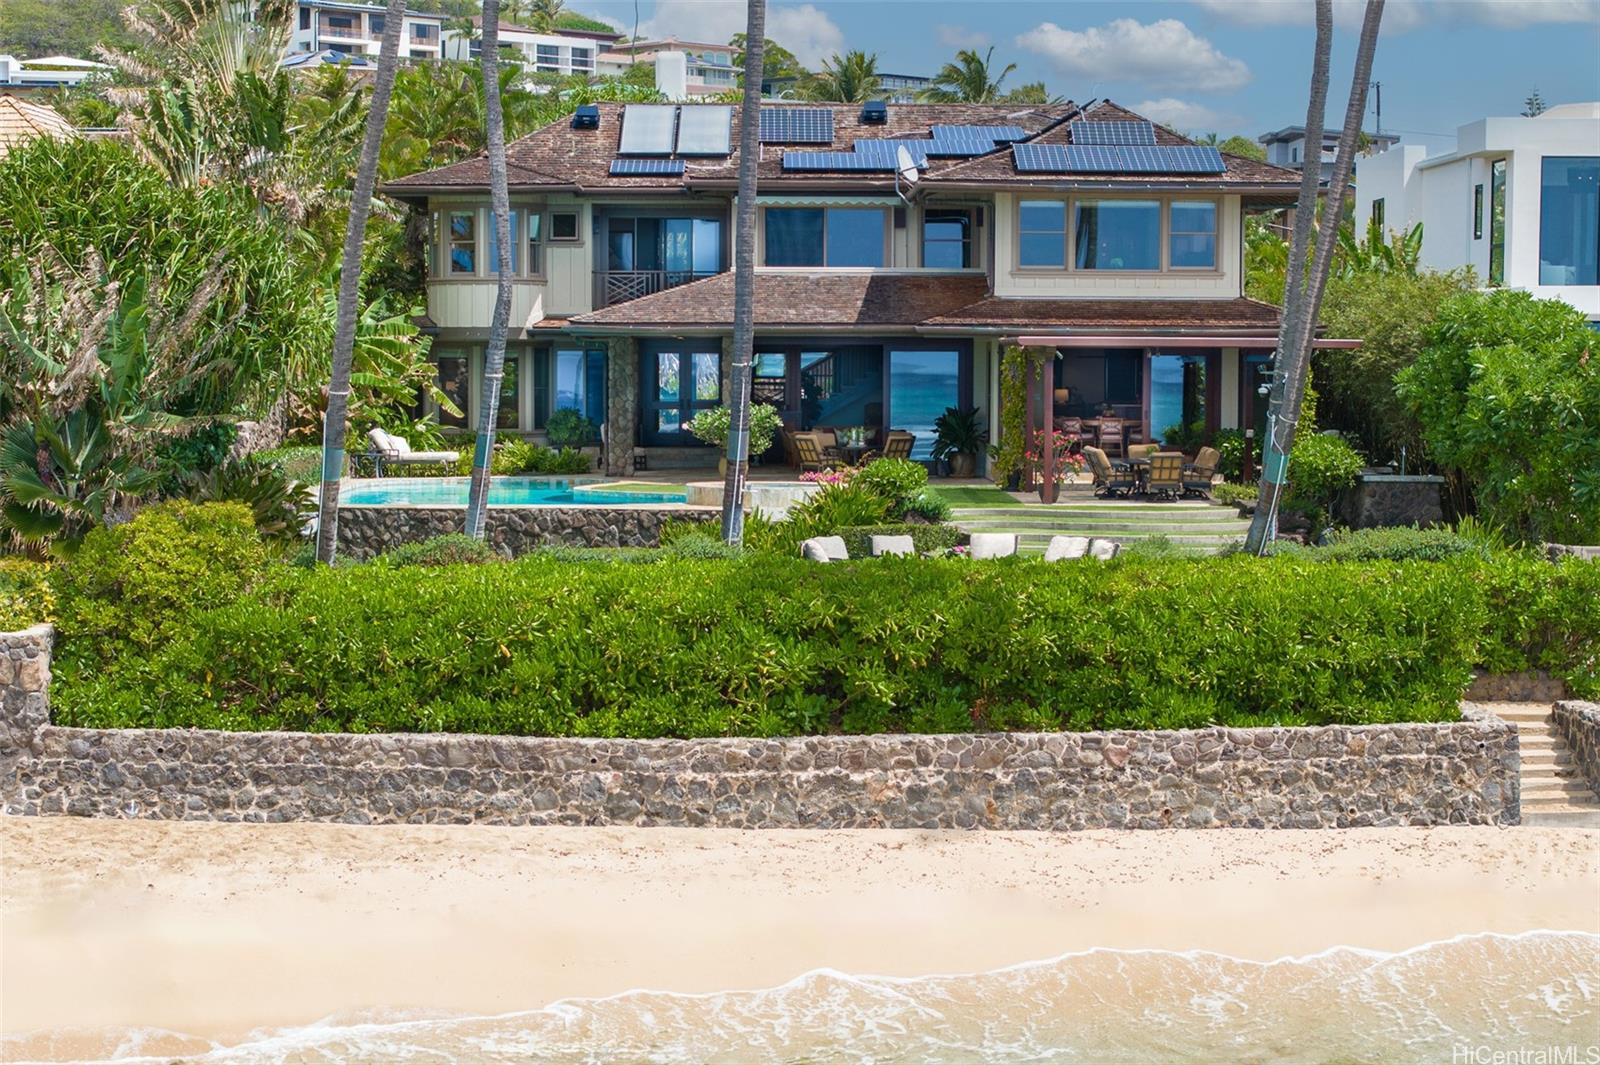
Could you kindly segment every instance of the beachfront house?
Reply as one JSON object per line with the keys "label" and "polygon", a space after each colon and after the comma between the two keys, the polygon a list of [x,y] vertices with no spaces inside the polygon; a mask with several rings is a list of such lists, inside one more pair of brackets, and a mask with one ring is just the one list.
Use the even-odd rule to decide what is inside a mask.
{"label": "beachfront house", "polygon": [[1472,267],[1480,283],[1529,290],[1535,297],[1567,301],[1600,328],[1600,101],[1553,106],[1535,117],[1486,117],[1459,127],[1452,148],[1431,153],[1423,146],[1399,145],[1365,160],[1356,186],[1355,223],[1361,233],[1374,221],[1385,232],[1405,232],[1418,223],[1422,226],[1421,265],[1438,271]]}
{"label": "beachfront house", "polygon": [[[352,3],[339,0],[297,0],[290,26],[289,55],[332,53],[350,56],[377,56],[385,28],[386,7],[376,4]],[[399,54],[402,59],[440,59],[447,15],[407,10],[401,32]]]}
{"label": "beachfront house", "polygon": [[[870,437],[901,429],[915,434],[914,458],[930,455],[934,419],[948,407],[976,406],[991,429],[999,422],[1001,354],[1008,342],[1059,352],[1039,393],[1058,420],[1118,418],[1131,441],[1161,440],[1186,426],[1204,431],[1261,426],[1279,311],[1242,295],[1244,213],[1291,204],[1299,191],[1296,172],[1200,146],[1109,101],[1083,108],[1061,105],[764,104],[760,112],[754,399],[776,407],[791,430],[864,427]],[[732,248],[740,120],[736,107],[688,102],[668,105],[598,104],[510,145],[514,298],[500,429],[539,438],[554,411],[574,407],[603,428],[606,472],[715,465],[717,455],[683,429],[695,412],[723,404],[728,391],[733,313]],[[488,200],[487,160],[481,157],[388,183],[386,192],[426,212],[430,243],[427,321],[441,385],[466,414],[444,420],[458,430],[474,426],[499,258]]]}

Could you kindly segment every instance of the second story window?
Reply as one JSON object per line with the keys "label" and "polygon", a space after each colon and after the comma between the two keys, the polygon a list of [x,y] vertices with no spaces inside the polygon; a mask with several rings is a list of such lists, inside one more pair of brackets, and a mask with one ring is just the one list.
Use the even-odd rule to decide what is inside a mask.
{"label": "second story window", "polygon": [[1492,161],[1490,168],[1490,240],[1488,274],[1488,281],[1491,286],[1505,285],[1506,191],[1506,159]]}
{"label": "second story window", "polygon": [[1064,267],[1066,263],[1066,205],[1064,201],[1039,200],[1024,200],[1019,207],[1019,265],[1026,267]]}
{"label": "second story window", "polygon": [[411,28],[412,39],[419,42],[436,40],[438,27],[427,23],[414,23]]}
{"label": "second story window", "polygon": [[966,209],[929,209],[923,213],[923,245],[922,266],[932,269],[964,269],[972,266],[972,212]]}
{"label": "second story window", "polygon": [[1545,157],[1542,161],[1540,202],[1539,285],[1600,285],[1600,211],[1600,157]]}
{"label": "second story window", "polygon": [[886,260],[887,226],[886,211],[881,208],[828,207],[774,208],[764,210],[765,265],[783,267],[882,267]]}
{"label": "second story window", "polygon": [[1212,269],[1216,268],[1217,211],[1215,203],[1208,201],[1175,201],[1170,204],[1169,223],[1169,267],[1177,269]]}
{"label": "second story window", "polygon": [[531,209],[527,214],[527,271],[532,276],[541,276],[543,272],[542,242],[543,238],[542,213]]}
{"label": "second story window", "polygon": [[536,46],[536,61],[541,69],[560,68],[560,50],[558,46],[540,44]]}
{"label": "second story window", "polygon": [[476,273],[476,211],[452,211],[447,215],[449,273],[455,275],[472,275]]}
{"label": "second story window", "polygon": [[1074,226],[1075,266],[1082,270],[1158,270],[1161,266],[1161,204],[1157,201],[1113,200],[1087,200],[1074,203]]}
{"label": "second story window", "polygon": [[551,216],[549,240],[556,242],[575,243],[580,241],[579,224],[579,214],[575,211],[554,211]]}
{"label": "second story window", "polygon": [[[495,276],[499,275],[499,254],[498,227],[491,211],[487,218],[487,227],[489,242],[487,269],[488,273]],[[518,222],[520,212],[514,210],[508,215],[511,257],[511,271],[513,275],[520,273],[520,242],[518,238]]]}
{"label": "second story window", "polygon": [[379,36],[383,34],[386,24],[386,19],[385,15],[374,14],[369,16],[369,33],[373,36]]}

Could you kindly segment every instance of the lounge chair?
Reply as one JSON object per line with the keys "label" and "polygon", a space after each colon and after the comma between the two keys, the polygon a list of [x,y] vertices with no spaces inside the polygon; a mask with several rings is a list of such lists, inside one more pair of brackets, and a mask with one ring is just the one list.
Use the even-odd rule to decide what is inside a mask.
{"label": "lounge chair", "polygon": [[885,440],[880,458],[889,458],[910,459],[916,438],[914,434],[903,431],[890,431]]}
{"label": "lounge chair", "polygon": [[384,464],[401,465],[443,464],[454,465],[459,459],[459,451],[418,452],[412,450],[407,440],[389,433],[380,428],[374,428],[368,432],[368,440],[371,448],[366,457],[372,459],[375,475],[382,476]]}
{"label": "lounge chair", "polygon": [[1195,462],[1184,465],[1182,475],[1182,495],[1192,497],[1209,498],[1217,466],[1220,460],[1220,452],[1215,447],[1202,447],[1198,453]]}
{"label": "lounge chair", "polygon": [[1114,541],[1097,538],[1092,538],[1089,543],[1088,557],[1098,560],[1109,560],[1115,558],[1120,550],[1120,544]]}
{"label": "lounge chair", "polygon": [[810,561],[820,562],[849,561],[848,547],[841,536],[823,536],[808,539],[802,542],[801,547],[802,557]]}
{"label": "lounge chair", "polygon": [[822,446],[817,434],[806,432],[792,434],[797,458],[797,464],[801,472],[820,472],[837,468],[842,463],[835,452]]}
{"label": "lounge chair", "polygon": [[1183,456],[1178,452],[1159,452],[1151,456],[1146,489],[1150,495],[1172,498],[1178,497],[1182,491],[1182,478]]}
{"label": "lounge chair", "polygon": [[888,555],[905,556],[915,555],[915,545],[912,537],[908,535],[871,535],[870,540],[870,546],[872,557],[879,557]]}
{"label": "lounge chair", "polygon": [[1017,554],[1018,538],[1015,534],[993,533],[973,533],[970,538],[969,557],[976,560],[1008,557]]}
{"label": "lounge chair", "polygon": [[1090,545],[1090,537],[1054,535],[1048,543],[1044,555],[1044,561],[1051,562],[1082,559],[1087,555]]}
{"label": "lounge chair", "polygon": [[1089,462],[1094,481],[1094,494],[1102,497],[1129,496],[1138,486],[1138,479],[1134,471],[1124,463],[1112,464],[1103,450],[1097,447],[1086,447],[1082,450]]}

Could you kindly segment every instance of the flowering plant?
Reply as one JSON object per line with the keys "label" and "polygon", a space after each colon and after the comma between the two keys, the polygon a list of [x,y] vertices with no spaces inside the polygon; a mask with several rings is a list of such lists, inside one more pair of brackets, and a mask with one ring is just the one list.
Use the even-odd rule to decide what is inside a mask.
{"label": "flowering plant", "polygon": [[843,485],[849,483],[858,470],[852,467],[842,467],[837,469],[803,472],[799,479],[804,482],[816,483],[831,486]]}
{"label": "flowering plant", "polygon": [[[1078,448],[1079,442],[1077,438],[1059,430],[1052,430],[1051,436],[1054,452],[1056,483],[1066,484],[1070,475],[1082,474],[1087,465],[1085,457]],[[1036,431],[1032,434],[1032,443],[1023,456],[1028,467],[1036,471],[1041,470],[1043,461],[1042,432]]]}

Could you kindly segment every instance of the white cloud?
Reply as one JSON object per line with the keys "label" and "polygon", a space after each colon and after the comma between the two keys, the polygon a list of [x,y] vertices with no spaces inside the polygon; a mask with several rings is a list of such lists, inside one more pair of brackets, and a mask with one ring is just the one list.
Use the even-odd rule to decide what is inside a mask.
{"label": "white cloud", "polygon": [[1113,20],[1105,26],[1076,31],[1047,22],[1017,37],[1016,45],[1050,60],[1061,73],[1095,82],[1133,82],[1158,90],[1236,90],[1250,81],[1250,71],[1243,61],[1224,55],[1207,40],[1194,34],[1182,21],[1167,18],[1148,24],[1126,18]]}
{"label": "white cloud", "polygon": [[1156,122],[1173,128],[1181,132],[1206,132],[1219,131],[1224,127],[1232,124],[1232,118],[1203,105],[1172,97],[1163,97],[1128,105],[1131,110]]}
{"label": "white cloud", "polygon": [[987,48],[993,40],[986,34],[955,25],[940,24],[935,27],[936,35],[941,44],[949,48],[977,50]]}
{"label": "white cloud", "polygon": [[[1451,23],[1480,23],[1499,28],[1514,29],[1536,24],[1593,22],[1600,18],[1600,0],[1449,0],[1387,0],[1380,30],[1388,34],[1402,33],[1428,25]],[[1314,0],[1191,0],[1199,7],[1232,23],[1249,26],[1276,25],[1312,25]],[[1364,16],[1365,0],[1334,0],[1335,26],[1346,31],[1358,29]]]}
{"label": "white cloud", "polygon": [[[659,0],[651,17],[640,25],[640,35],[649,38],[675,37],[682,40],[704,43],[725,43],[735,34],[745,32],[747,25],[747,5],[741,0]],[[814,68],[824,59],[844,50],[844,35],[835,22],[812,3],[796,6],[773,6],[767,11],[766,36],[793,52],[803,65]]]}

